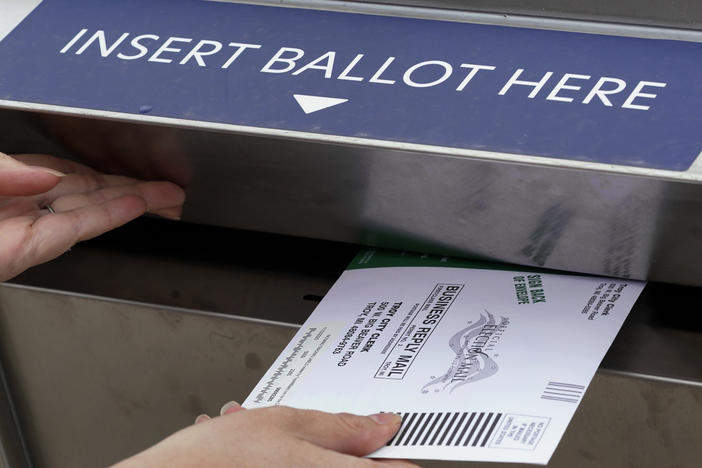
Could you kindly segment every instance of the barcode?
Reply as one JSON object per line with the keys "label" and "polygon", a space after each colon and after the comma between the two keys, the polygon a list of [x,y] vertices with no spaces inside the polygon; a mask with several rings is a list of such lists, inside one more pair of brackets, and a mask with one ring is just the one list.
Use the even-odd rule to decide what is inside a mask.
{"label": "barcode", "polygon": [[401,413],[403,421],[397,435],[386,445],[391,446],[462,446],[485,447],[502,417],[502,413],[484,412],[466,412],[462,413],[456,412],[426,412],[422,413]]}
{"label": "barcode", "polygon": [[585,392],[585,386],[581,385],[549,381],[544,391],[541,396],[542,399],[560,401],[571,403],[577,403]]}

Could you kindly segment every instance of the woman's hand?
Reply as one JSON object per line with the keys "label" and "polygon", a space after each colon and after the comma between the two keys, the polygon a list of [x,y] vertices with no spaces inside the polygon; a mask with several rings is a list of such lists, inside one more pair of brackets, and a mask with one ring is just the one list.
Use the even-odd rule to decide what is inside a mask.
{"label": "woman's hand", "polygon": [[176,219],[180,217],[185,195],[183,190],[174,184],[167,182],[145,182],[121,176],[113,176],[101,174],[79,164],[45,155],[18,155],[13,158],[0,152],[0,281],[4,281],[35,265],[54,259],[80,241],[86,240],[127,223],[148,211],[169,218]]}
{"label": "woman's hand", "polygon": [[[0,281],[8,279],[35,265],[55,258],[78,242],[89,239],[124,224],[148,211],[174,220],[180,217],[184,196],[183,190],[170,182],[144,182],[125,177],[100,174],[82,165],[44,155],[22,155],[12,158],[0,152]],[[180,431],[151,448],[119,464],[118,468],[141,467],[236,467],[240,468],[269,467],[358,467],[389,466],[408,468],[417,466],[408,462],[393,460],[375,461],[360,457],[374,452],[394,436],[401,424],[399,416],[392,414],[360,416],[276,407],[244,411],[239,405],[225,405],[222,416],[212,419],[206,416],[198,417],[198,424]]]}
{"label": "woman's hand", "polygon": [[358,416],[345,413],[333,414],[309,410],[301,410],[280,406],[249,410],[230,403],[223,408],[222,416],[211,419],[203,415],[197,418],[197,424],[180,431],[147,450],[117,465],[112,468],[153,468],[157,467],[184,468],[206,467],[211,468],[235,467],[240,468],[272,468],[276,467],[297,468],[370,468],[374,467],[417,468],[413,463],[397,460],[373,460],[362,457],[373,452],[383,446],[395,435],[401,424],[401,417],[391,413],[368,416]]}

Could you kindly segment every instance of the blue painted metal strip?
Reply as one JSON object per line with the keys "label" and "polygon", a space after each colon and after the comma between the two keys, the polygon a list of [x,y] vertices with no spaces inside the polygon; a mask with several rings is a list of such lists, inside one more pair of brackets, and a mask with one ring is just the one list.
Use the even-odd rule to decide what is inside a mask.
{"label": "blue painted metal strip", "polygon": [[[46,0],[0,44],[0,99],[289,130],[673,170],[686,170],[702,150],[702,65],[702,43],[633,38],[320,11],[186,0],[94,0],[86,1]],[[337,99],[328,102],[308,96]]]}

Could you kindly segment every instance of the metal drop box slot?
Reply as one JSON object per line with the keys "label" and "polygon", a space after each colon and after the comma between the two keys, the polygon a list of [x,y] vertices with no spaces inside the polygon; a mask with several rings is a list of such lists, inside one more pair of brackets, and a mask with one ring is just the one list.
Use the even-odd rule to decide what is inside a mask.
{"label": "metal drop box slot", "polygon": [[[174,181],[186,187],[188,198],[182,223],[145,219],[98,240],[79,245],[67,255],[0,286],[0,357],[3,381],[0,466],[104,466],[147,446],[228,400],[245,396],[362,244],[483,258],[539,267],[652,280],[603,363],[550,466],[697,466],[702,408],[701,325],[696,313],[702,277],[699,211],[702,207],[699,122],[699,66],[689,62],[701,49],[702,9],[687,0],[676,9],[663,2],[481,2],[410,2],[413,6],[325,1],[288,4],[286,9],[218,2],[76,2],[0,0],[0,108],[0,151],[43,152],[78,159],[107,172]],[[199,21],[219,15],[227,26],[227,8],[264,25],[290,24],[289,32],[223,34],[221,25]],[[626,81],[626,90],[585,100],[603,77]],[[130,41],[147,34],[157,36],[140,59],[119,59],[139,54]],[[474,48],[457,48],[455,39],[466,30],[485,41]],[[481,52],[483,44],[495,54],[503,37],[524,39],[498,57]],[[305,52],[288,72],[261,73],[267,63],[281,71],[295,49]],[[648,51],[672,67],[646,68]],[[359,38],[330,35],[336,28],[364,32]],[[151,15],[159,7],[172,12],[155,23]],[[202,41],[201,56],[180,64]],[[548,53],[529,49],[529,44],[550,44]],[[600,90],[613,92],[619,82],[600,83]],[[641,82],[662,84],[644,87],[628,102]],[[650,109],[622,109],[625,102]],[[137,7],[142,14],[124,21]]]}

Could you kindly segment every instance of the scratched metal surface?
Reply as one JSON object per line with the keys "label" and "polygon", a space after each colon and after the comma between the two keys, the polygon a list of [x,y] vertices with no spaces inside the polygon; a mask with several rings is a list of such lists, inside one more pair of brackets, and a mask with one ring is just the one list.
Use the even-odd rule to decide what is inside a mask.
{"label": "scratched metal surface", "polygon": [[145,179],[171,179],[186,186],[188,197],[183,218],[187,221],[258,231],[360,244],[492,259],[497,261],[555,269],[694,285],[702,285],[702,262],[690,260],[702,257],[702,217],[702,184],[664,178],[451,157],[424,153],[318,143],[107,121],[4,111],[0,113],[0,141],[7,152],[48,152],[76,157],[107,172],[126,173]]}
{"label": "scratched metal surface", "polygon": [[[12,285],[0,285],[0,352],[34,467],[104,466],[144,448],[172,432],[190,423],[198,413],[215,413],[222,402],[245,397],[294,334],[297,326],[260,320],[31,289]],[[636,372],[613,373],[605,368],[597,373],[549,467],[696,466],[702,436],[698,430],[702,417],[702,386],[699,379],[663,379],[655,375],[644,376],[643,367]],[[637,351],[643,359],[665,346],[674,349],[666,359],[669,374],[687,359],[699,355],[700,339],[699,332],[694,342],[686,342],[663,336]],[[252,305],[233,300],[231,310],[254,312]],[[427,462],[423,466],[460,466],[456,464]],[[631,336],[641,331],[627,321]],[[629,358],[631,371],[642,363]],[[610,354],[622,351],[617,341]],[[624,351],[620,364],[628,361]],[[253,284],[261,280],[254,274]]]}
{"label": "scratched metal surface", "polygon": [[578,0],[359,0],[360,2],[394,4],[508,14],[523,14],[532,16],[590,20],[636,24],[652,24],[683,28],[702,29],[702,4],[693,0],[650,0],[643,2],[636,0],[592,0],[585,2]]}

